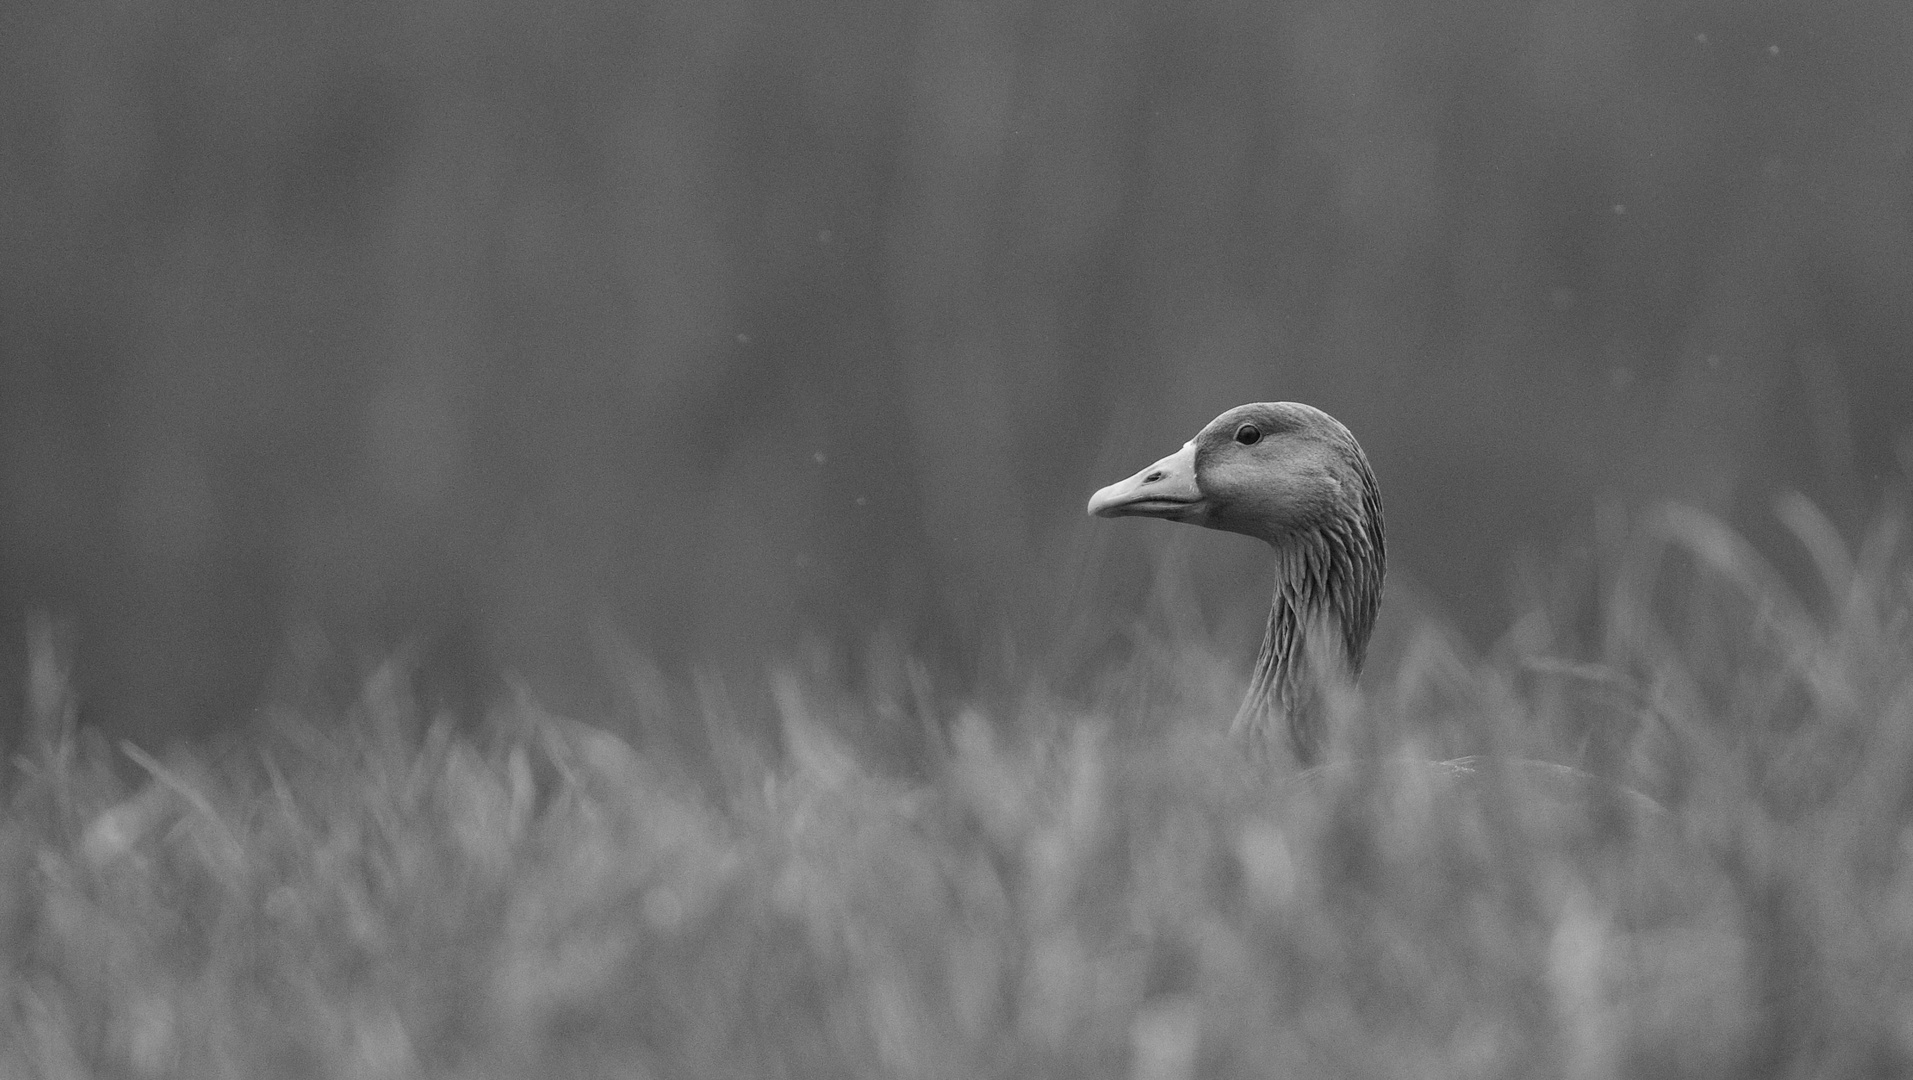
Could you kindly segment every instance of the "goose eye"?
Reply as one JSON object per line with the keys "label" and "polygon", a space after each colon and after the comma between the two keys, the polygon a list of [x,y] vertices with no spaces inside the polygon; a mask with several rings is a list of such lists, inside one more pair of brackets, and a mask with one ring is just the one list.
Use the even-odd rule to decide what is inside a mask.
{"label": "goose eye", "polygon": [[1235,440],[1239,443],[1245,445],[1253,445],[1261,440],[1262,434],[1258,428],[1251,424],[1244,424],[1235,432]]}

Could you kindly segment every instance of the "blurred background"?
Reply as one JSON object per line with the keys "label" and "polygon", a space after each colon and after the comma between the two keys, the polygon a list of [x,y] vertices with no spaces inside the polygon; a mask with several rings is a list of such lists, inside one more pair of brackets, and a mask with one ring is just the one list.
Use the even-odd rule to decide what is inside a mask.
{"label": "blurred background", "polygon": [[1169,551],[1184,554],[1201,612],[1248,665],[1268,573],[1252,541],[1153,524],[1084,520],[1086,495],[1165,453],[1242,400],[1303,399],[1340,416],[1366,444],[1385,488],[1395,589],[1483,641],[1502,631],[1516,555],[1585,544],[1602,506],[1685,498],[1761,534],[1774,491],[1801,489],[1852,529],[1913,466],[1913,10],[1901,0],[1312,0],[915,0],[461,0],[457,3],[14,0],[0,23],[0,640],[7,716],[17,716],[28,613],[49,612],[75,651],[82,716],[152,743],[232,726],[288,681],[411,643],[451,699],[480,700],[511,670],[561,708],[595,709],[614,696],[619,649],[745,681],[804,649],[857,651],[875,635],[925,659],[956,692],[1069,645],[1058,679],[1113,662]]}

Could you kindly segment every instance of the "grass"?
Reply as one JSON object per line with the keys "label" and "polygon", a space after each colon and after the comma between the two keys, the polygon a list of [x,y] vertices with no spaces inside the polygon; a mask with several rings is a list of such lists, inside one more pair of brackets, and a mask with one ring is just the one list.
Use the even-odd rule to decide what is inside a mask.
{"label": "grass", "polygon": [[[1351,770],[1311,784],[1248,761],[1215,732],[1232,710],[1231,664],[1185,642],[1149,641],[1103,676],[1090,705],[1036,692],[996,715],[937,697],[906,658],[873,663],[864,684],[784,673],[775,678],[776,740],[752,739],[714,682],[686,692],[634,667],[651,712],[697,719],[702,752],[641,754],[604,727],[551,715],[523,694],[475,726],[422,715],[395,663],[342,705],[279,709],[242,740],[158,759],[74,729],[60,658],[42,635],[29,679],[38,746],[17,764],[0,833],[0,1077],[1412,1077],[1876,1077],[1913,1071],[1913,558],[1897,511],[1850,546],[1803,500],[1779,505],[1811,571],[1797,587],[1729,529],[1690,509],[1653,513],[1581,568],[1527,569],[1521,618],[1480,656],[1425,623],[1381,651],[1362,698],[1342,700],[1344,752],[1521,752],[1628,778],[1668,807],[1647,829],[1605,817],[1553,820],[1488,774],[1478,798],[1458,795],[1421,774]],[[863,733],[929,728],[931,752],[909,769],[873,762]]]}

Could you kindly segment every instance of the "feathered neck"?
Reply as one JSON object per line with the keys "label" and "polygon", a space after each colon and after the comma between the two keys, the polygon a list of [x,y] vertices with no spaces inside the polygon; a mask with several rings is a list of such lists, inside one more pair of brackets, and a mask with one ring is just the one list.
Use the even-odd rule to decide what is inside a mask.
{"label": "feathered neck", "polygon": [[[1359,463],[1360,492],[1335,516],[1316,528],[1269,539],[1275,554],[1276,574],[1266,631],[1248,692],[1232,725],[1232,732],[1266,749],[1284,725],[1296,760],[1305,767],[1320,761],[1327,737],[1320,692],[1325,679],[1352,679],[1360,673],[1382,595],[1385,570],[1385,545],[1379,492],[1364,460]],[[1342,670],[1315,671],[1324,661]]]}

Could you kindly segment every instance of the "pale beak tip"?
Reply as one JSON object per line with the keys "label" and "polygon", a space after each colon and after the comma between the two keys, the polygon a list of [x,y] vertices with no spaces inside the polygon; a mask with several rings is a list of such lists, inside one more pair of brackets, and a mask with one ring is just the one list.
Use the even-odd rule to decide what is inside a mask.
{"label": "pale beak tip", "polygon": [[1093,517],[1107,517],[1116,516],[1111,511],[1120,504],[1125,491],[1131,484],[1127,481],[1101,488],[1092,495],[1086,506],[1087,515]]}

